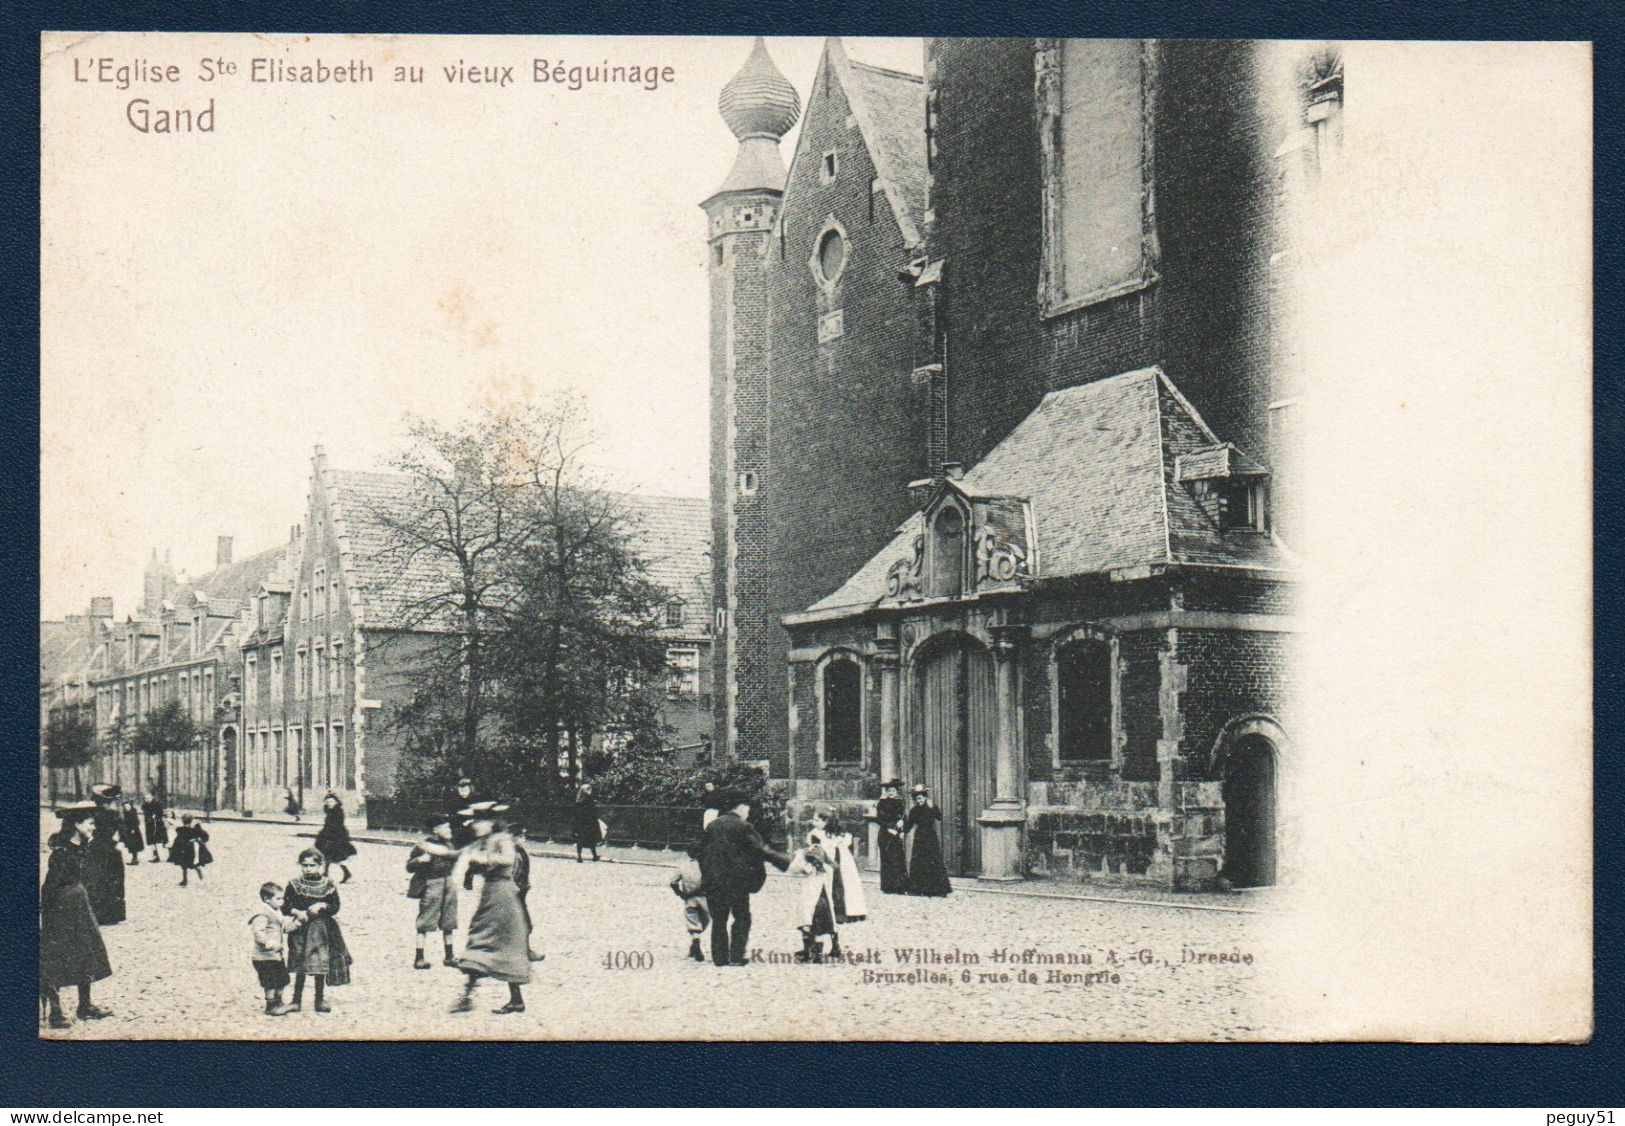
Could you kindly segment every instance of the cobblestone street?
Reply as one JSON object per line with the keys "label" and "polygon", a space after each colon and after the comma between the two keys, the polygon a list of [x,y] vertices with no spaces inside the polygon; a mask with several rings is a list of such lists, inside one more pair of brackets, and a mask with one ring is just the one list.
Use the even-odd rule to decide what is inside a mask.
{"label": "cobblestone street", "polygon": [[[1259,982],[1272,916],[961,891],[942,901],[883,895],[867,880],[870,920],[842,929],[848,954],[872,960],[810,966],[794,964],[796,884],[776,875],[753,901],[752,944],[763,960],[745,969],[721,969],[687,960],[681,905],[666,886],[671,869],[632,863],[577,864],[537,855],[529,901],[546,961],[536,964],[524,1014],[494,1016],[506,989],[486,982],[473,1014],[450,1014],[462,976],[439,965],[436,937],[429,939],[434,970],[411,969],[413,904],[405,898],[404,847],[359,841],[353,880],[342,887],[341,922],[354,958],[353,984],[328,991],[333,1010],[266,1017],[250,962],[248,925],[261,881],[289,879],[312,827],[216,821],[209,825],[215,860],[202,883],[178,887],[178,870],[165,862],[127,868],[128,921],[103,930],[115,976],[95,986],[95,1001],[114,1012],[112,1019],[81,1023],[51,1038],[280,1039],[793,1039],[834,1030],[850,1039],[1010,1040],[1031,1039],[1255,1039],[1271,1035]],[[1091,964],[1049,965],[998,958],[1026,951],[1091,955]],[[1183,960],[1188,952],[1252,954],[1252,962]],[[934,952],[945,960],[901,963],[904,950]],[[612,968],[618,951],[649,968]]]}

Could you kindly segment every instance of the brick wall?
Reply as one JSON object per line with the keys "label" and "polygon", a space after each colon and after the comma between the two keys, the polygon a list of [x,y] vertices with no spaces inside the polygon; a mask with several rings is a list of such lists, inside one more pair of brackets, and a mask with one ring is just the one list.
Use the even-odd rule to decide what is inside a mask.
{"label": "brick wall", "polygon": [[1046,319],[1038,306],[1042,189],[1032,40],[933,40],[928,49],[928,72],[938,99],[937,152],[932,168],[932,254],[950,261],[947,294],[951,455],[971,465],[1014,428],[1046,392],[1158,363],[1218,434],[1261,460],[1269,458],[1267,406],[1272,397],[1268,262],[1274,190],[1270,153],[1280,139],[1257,105],[1256,45],[1230,42],[1159,42],[1154,53],[1154,205],[1161,280],[1144,289]]}

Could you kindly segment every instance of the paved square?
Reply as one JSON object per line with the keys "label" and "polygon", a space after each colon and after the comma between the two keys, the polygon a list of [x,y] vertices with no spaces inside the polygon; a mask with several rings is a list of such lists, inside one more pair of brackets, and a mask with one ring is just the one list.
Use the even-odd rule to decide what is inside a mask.
{"label": "paved square", "polygon": [[[96,986],[95,1000],[116,1016],[44,1034],[53,1038],[276,1039],[917,1039],[936,1040],[1261,1038],[1272,1031],[1260,986],[1272,916],[969,892],[938,900],[884,895],[866,883],[872,918],[842,929],[845,948],[872,961],[807,966],[794,963],[796,881],[775,875],[754,899],[752,943],[764,960],[744,969],[720,969],[688,960],[680,901],[666,888],[672,869],[632,863],[581,864],[537,855],[529,901],[546,961],[535,965],[523,1015],[493,1015],[507,990],[486,982],[472,1014],[449,1013],[463,978],[452,969],[412,970],[414,903],[406,898],[405,848],[359,841],[353,881],[342,886],[341,923],[355,960],[353,984],[328,991],[332,1013],[313,1012],[266,1018],[251,963],[248,925],[262,881],[290,879],[313,827],[220,821],[209,824],[215,860],[202,883],[180,888],[178,870],[165,862],[127,868],[128,921],[103,930],[115,976]],[[1064,965],[1017,960],[1028,949],[1049,955],[1090,954],[1091,963]],[[1251,954],[1253,961],[1184,961],[1187,952]]]}

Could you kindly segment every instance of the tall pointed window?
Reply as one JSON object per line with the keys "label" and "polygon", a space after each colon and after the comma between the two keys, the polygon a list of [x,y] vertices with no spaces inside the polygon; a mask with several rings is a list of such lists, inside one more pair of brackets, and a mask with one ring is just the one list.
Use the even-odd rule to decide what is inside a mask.
{"label": "tall pointed window", "polygon": [[822,729],[824,762],[831,764],[857,764],[862,762],[861,722],[862,718],[861,685],[861,668],[855,659],[842,656],[829,661],[823,669]]}

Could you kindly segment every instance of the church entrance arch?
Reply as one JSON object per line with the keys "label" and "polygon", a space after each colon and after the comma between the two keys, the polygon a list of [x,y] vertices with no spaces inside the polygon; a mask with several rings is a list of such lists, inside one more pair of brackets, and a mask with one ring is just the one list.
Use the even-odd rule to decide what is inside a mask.
{"label": "church entrance arch", "polygon": [[1276,882],[1277,852],[1277,750],[1270,740],[1259,734],[1247,734],[1237,739],[1229,748],[1224,760],[1223,797],[1225,808],[1225,874],[1233,887],[1271,886]]}
{"label": "church entrance arch", "polygon": [[997,730],[997,714],[994,659],[986,647],[967,635],[954,633],[931,640],[915,661],[914,761],[922,772],[916,777],[929,787],[942,815],[944,859],[950,874],[975,875],[981,871],[981,851],[977,817],[993,801]]}

